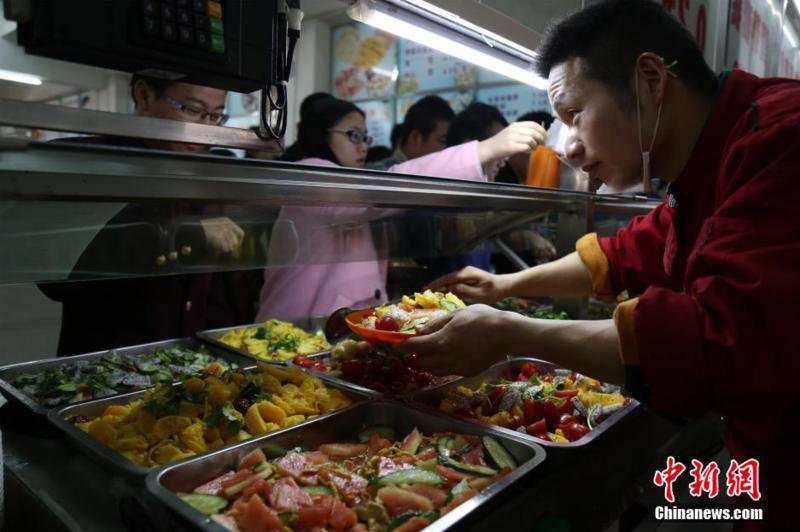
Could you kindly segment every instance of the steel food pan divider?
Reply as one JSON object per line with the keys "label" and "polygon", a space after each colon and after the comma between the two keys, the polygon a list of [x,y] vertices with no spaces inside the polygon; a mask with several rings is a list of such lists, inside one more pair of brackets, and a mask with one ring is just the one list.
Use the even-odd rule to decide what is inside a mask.
{"label": "steel food pan divider", "polygon": [[[438,405],[451,389],[460,386],[475,388],[485,381],[496,381],[519,372],[520,367],[526,362],[534,362],[541,370],[552,372],[560,367],[548,361],[527,357],[516,357],[497,363],[475,376],[462,378],[426,389],[411,395],[410,402],[417,405],[423,405],[428,409],[439,411]],[[526,439],[532,440],[547,448],[549,452],[579,448],[589,444],[620,421],[624,417],[636,410],[640,403],[631,397],[630,403],[606,418],[594,429],[577,441],[558,444],[503,427],[488,425],[506,433],[515,433]]]}
{"label": "steel food pan divider", "polygon": [[[260,327],[263,322],[200,331],[196,333],[196,337],[202,342],[213,345],[226,351],[235,353],[240,356],[245,357],[252,361],[281,366],[288,366],[292,359],[284,361],[278,360],[270,360],[259,357],[244,350],[233,347],[220,341],[221,338],[230,331],[243,328]],[[299,320],[291,320],[290,323],[299,328],[311,333],[315,333],[323,330],[327,317],[313,317]]]}
{"label": "steel food pan divider", "polygon": [[[245,357],[236,352],[207,345],[194,338],[183,338],[162,341],[83,354],[8,365],[0,367],[0,390],[11,400],[23,406],[33,414],[44,416],[52,409],[59,409],[67,405],[50,408],[44,407],[13,386],[12,382],[19,374],[40,372],[62,365],[69,365],[83,361],[92,361],[114,353],[123,357],[134,356],[151,353],[157,349],[176,347],[198,350],[202,347],[206,347],[211,354],[215,356],[236,364],[243,368],[250,368],[255,366],[250,357]],[[77,402],[69,405],[81,404],[87,401]]]}
{"label": "steel food pan divider", "polygon": [[[87,433],[81,430],[68,420],[75,416],[83,416],[92,419],[103,414],[107,406],[130,403],[142,397],[146,391],[138,391],[111,397],[94,400],[66,406],[49,411],[48,416],[49,421],[57,428],[82,452],[93,459],[99,459],[100,463],[112,474],[120,474],[134,482],[141,483],[146,475],[153,469],[160,469],[169,464],[154,468],[147,468],[130,461],[109,447],[100,442]],[[344,387],[328,379],[322,379],[326,385],[340,390],[357,404],[378,397],[375,393],[370,394]],[[334,411],[290,427],[298,427],[334,415]],[[219,449],[225,449],[240,443],[230,443]],[[197,456],[204,456],[217,451],[208,451]],[[190,460],[195,457],[191,457],[184,460]]]}
{"label": "steel food pan divider", "polygon": [[163,467],[149,474],[146,481],[148,491],[191,523],[207,530],[224,531],[223,527],[179,499],[175,492],[187,492],[237,466],[239,461],[258,446],[270,457],[280,456],[287,451],[299,446],[312,450],[324,443],[352,441],[364,425],[391,425],[401,438],[415,427],[426,435],[444,431],[478,435],[490,435],[501,442],[518,463],[518,467],[493,485],[459,506],[427,527],[426,532],[437,532],[453,526],[513,484],[529,474],[545,460],[545,450],[529,438],[520,437],[512,431],[500,431],[488,426],[470,422],[414,407],[397,401],[378,400],[357,404],[322,418],[207,454]]}

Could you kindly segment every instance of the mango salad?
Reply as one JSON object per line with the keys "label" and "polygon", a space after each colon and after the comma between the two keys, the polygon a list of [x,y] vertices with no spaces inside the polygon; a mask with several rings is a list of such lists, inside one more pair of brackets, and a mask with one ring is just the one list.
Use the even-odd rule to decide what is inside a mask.
{"label": "mango salad", "polygon": [[351,401],[339,390],[327,388],[320,379],[308,375],[294,367],[283,369],[263,364],[254,372],[223,371],[221,366],[211,365],[203,376],[190,378],[174,386],[164,385],[146,392],[143,398],[128,404],[108,406],[102,416],[90,420],[71,419],[77,427],[140,466],[154,467],[295,424],[350,405]]}
{"label": "mango salad", "polygon": [[283,361],[291,359],[298,355],[306,355],[327,350],[330,346],[321,331],[314,334],[305,331],[287,322],[272,319],[256,327],[244,327],[231,330],[219,339],[220,342],[264,359]]}

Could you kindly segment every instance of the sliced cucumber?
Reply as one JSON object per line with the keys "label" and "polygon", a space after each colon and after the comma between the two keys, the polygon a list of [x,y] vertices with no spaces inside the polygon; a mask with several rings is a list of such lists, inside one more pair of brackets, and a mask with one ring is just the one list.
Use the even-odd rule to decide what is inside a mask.
{"label": "sliced cucumber", "polygon": [[302,489],[312,496],[325,495],[333,495],[333,492],[330,487],[323,485],[313,485],[311,486],[303,486]]}
{"label": "sliced cucumber", "polygon": [[367,443],[370,439],[373,433],[378,433],[382,437],[393,441],[397,439],[396,432],[392,427],[386,426],[375,426],[368,427],[359,432],[358,438],[360,443]]}
{"label": "sliced cucumber", "polygon": [[439,516],[438,512],[428,511],[410,511],[399,515],[393,519],[388,525],[387,532],[389,532],[399,527],[414,517],[421,517],[426,519],[430,522],[435,521]]}
{"label": "sliced cucumber", "polygon": [[229,502],[226,498],[213,495],[196,493],[178,494],[179,498],[199,511],[206,515],[211,515],[219,513],[228,506]]}
{"label": "sliced cucumber", "polygon": [[516,469],[517,465],[514,459],[508,451],[496,440],[490,436],[486,435],[482,437],[483,444],[492,462],[501,469],[507,467],[511,469]]}
{"label": "sliced cucumber", "polygon": [[479,476],[492,476],[498,473],[498,471],[490,467],[477,465],[468,464],[455,460],[452,458],[447,458],[445,461],[445,465],[466,473]]}
{"label": "sliced cucumber", "polygon": [[436,485],[440,484],[445,480],[435,472],[419,468],[412,468],[393,472],[374,480],[374,483],[379,486],[383,486],[397,484],[413,484]]}
{"label": "sliced cucumber", "polygon": [[470,489],[470,487],[466,479],[462,480],[453,487],[451,491],[448,495],[448,502],[453,499]]}
{"label": "sliced cucumber", "polygon": [[455,444],[455,440],[451,438],[447,437],[441,437],[437,442],[437,449],[439,456],[445,458],[449,457],[452,450]]}
{"label": "sliced cucumber", "polygon": [[253,471],[262,479],[265,480],[271,476],[274,471],[272,464],[266,461],[262,461],[254,467]]}

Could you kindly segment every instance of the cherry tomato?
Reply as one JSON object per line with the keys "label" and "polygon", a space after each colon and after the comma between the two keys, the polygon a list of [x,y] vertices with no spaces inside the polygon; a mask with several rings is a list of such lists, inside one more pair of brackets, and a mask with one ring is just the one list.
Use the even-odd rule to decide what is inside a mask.
{"label": "cherry tomato", "polygon": [[559,412],[556,404],[552,401],[545,401],[543,406],[544,416],[548,423],[552,425],[557,424],[561,413]]}
{"label": "cherry tomato", "polygon": [[543,418],[545,414],[544,409],[542,403],[534,400],[524,400],[523,407],[524,415],[526,423],[533,423]]}
{"label": "cherry tomato", "polygon": [[575,441],[579,439],[590,432],[590,430],[586,425],[577,422],[573,422],[568,424],[561,427],[564,434],[570,441]]}
{"label": "cherry tomato", "polygon": [[538,373],[538,368],[536,364],[532,362],[526,362],[521,365],[520,372],[528,377],[528,378],[534,374]]}
{"label": "cherry tomato", "polygon": [[348,380],[354,381],[361,377],[364,372],[364,362],[360,360],[347,360],[342,362],[342,373],[344,377]]}
{"label": "cherry tomato", "polygon": [[380,372],[383,366],[384,362],[383,357],[373,356],[368,359],[365,364],[365,369],[366,373],[371,374],[376,374]]}
{"label": "cherry tomato", "polygon": [[499,404],[500,401],[505,393],[506,388],[502,387],[497,387],[490,392],[488,396],[489,399],[492,404]]}
{"label": "cherry tomato", "polygon": [[430,385],[433,381],[433,375],[426,371],[417,371],[413,373],[414,380],[422,386],[426,386]]}
{"label": "cherry tomato", "polygon": [[399,331],[399,325],[395,319],[390,316],[385,315],[379,318],[378,318],[375,324],[375,328],[379,330],[392,331]]}
{"label": "cherry tomato", "polygon": [[562,425],[567,425],[573,422],[577,421],[575,417],[570,414],[562,414],[559,419],[559,424]]}
{"label": "cherry tomato", "polygon": [[559,417],[563,414],[572,414],[575,409],[573,404],[569,399],[565,399],[564,401],[557,405],[557,412]]}
{"label": "cherry tomato", "polygon": [[538,421],[527,426],[526,431],[529,435],[539,435],[544,434],[547,430],[547,424],[544,418]]}
{"label": "cherry tomato", "polygon": [[549,382],[552,381],[552,377],[553,378],[551,374],[546,374],[540,379],[545,382]]}
{"label": "cherry tomato", "polygon": [[306,356],[302,355],[298,355],[294,357],[293,362],[294,364],[304,368],[308,368],[312,366],[312,361]]}
{"label": "cherry tomato", "polygon": [[420,369],[418,355],[414,354],[408,354],[403,357],[403,361],[405,365],[411,368],[418,370]]}

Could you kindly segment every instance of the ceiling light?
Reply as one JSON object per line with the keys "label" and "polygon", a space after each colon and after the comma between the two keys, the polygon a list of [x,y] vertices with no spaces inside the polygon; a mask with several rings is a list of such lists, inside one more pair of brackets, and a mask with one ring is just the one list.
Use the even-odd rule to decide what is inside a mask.
{"label": "ceiling light", "polygon": [[42,79],[36,76],[31,75],[8,70],[0,69],[0,79],[10,81],[27,84],[34,85],[42,85]]}

